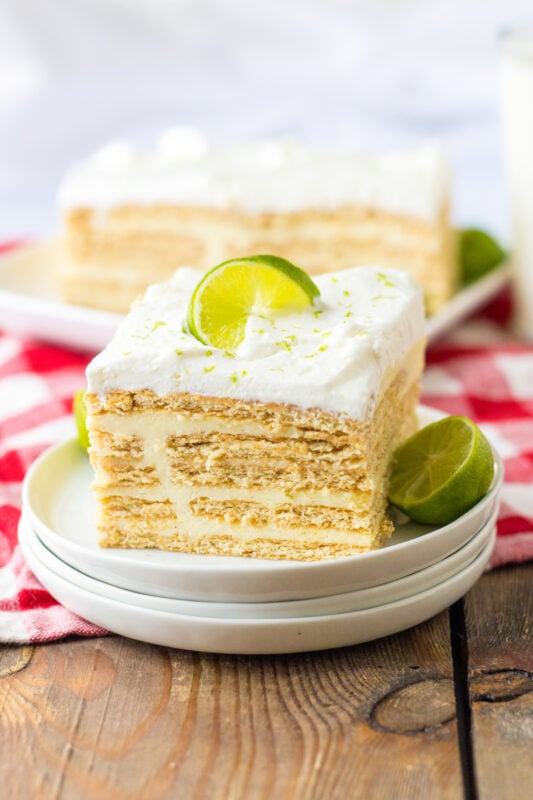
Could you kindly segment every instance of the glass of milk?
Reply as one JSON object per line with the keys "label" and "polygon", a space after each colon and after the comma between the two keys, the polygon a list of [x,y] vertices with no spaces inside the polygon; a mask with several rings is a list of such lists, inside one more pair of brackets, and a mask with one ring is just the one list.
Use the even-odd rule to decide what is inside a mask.
{"label": "glass of milk", "polygon": [[517,333],[533,340],[533,28],[507,32],[502,38],[500,73],[504,151],[504,158],[511,209],[513,232],[513,253],[514,287]]}

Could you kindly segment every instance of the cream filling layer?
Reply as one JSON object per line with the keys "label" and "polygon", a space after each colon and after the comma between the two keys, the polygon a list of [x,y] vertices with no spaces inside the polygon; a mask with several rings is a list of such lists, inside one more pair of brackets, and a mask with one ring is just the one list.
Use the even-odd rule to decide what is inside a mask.
{"label": "cream filling layer", "polygon": [[301,439],[302,431],[296,427],[284,426],[275,430],[249,419],[238,419],[226,417],[202,415],[194,416],[181,414],[176,411],[154,411],[134,412],[122,415],[105,414],[94,417],[92,424],[98,430],[117,435],[137,436],[144,441],[145,451],[150,441],[150,451],[154,451],[153,441],[157,441],[157,447],[165,448],[167,438],[171,436],[183,436],[219,433],[226,435],[237,435],[255,437],[267,440],[271,438],[284,438]]}
{"label": "cream filling layer", "polygon": [[[302,218],[292,221],[290,217],[266,226],[256,221],[255,216],[243,215],[219,220],[215,218],[193,219],[187,209],[186,218],[182,223],[179,219],[179,208],[175,208],[172,215],[168,215],[158,206],[143,208],[142,223],[144,235],[166,236],[170,247],[174,237],[184,238],[186,243],[196,239],[203,247],[215,244],[219,247],[224,243],[236,251],[254,240],[266,239],[281,246],[287,243],[287,236],[297,237],[288,245],[302,247],[329,246],[331,239],[353,247],[379,245],[381,249],[385,246],[414,251],[417,256],[421,251],[426,254],[437,252],[441,246],[441,236],[442,228],[439,222],[428,223],[412,228],[377,212],[375,222],[362,222],[355,207],[352,219],[346,221],[317,216],[311,211],[312,219],[306,224],[302,222]],[[105,244],[107,235],[121,236],[126,246],[130,235],[137,235],[140,220],[138,214],[128,214],[128,207],[119,207],[115,214],[92,216],[93,228],[100,236],[101,243]],[[351,214],[349,207],[345,214]]]}
{"label": "cream filling layer", "polygon": [[[310,526],[285,528],[277,528],[271,525],[257,525],[252,526],[241,523],[232,523],[221,520],[214,520],[207,517],[194,515],[182,505],[177,525],[157,533],[157,537],[161,538],[178,536],[192,540],[199,540],[213,536],[220,537],[226,536],[239,541],[247,542],[259,539],[294,542],[344,543],[365,546],[375,538],[374,532],[367,529],[366,525],[362,526],[362,530],[348,531],[344,528],[315,528]],[[131,523],[129,519],[123,520],[113,520],[113,528],[117,530],[123,530],[127,536],[131,536]],[[109,521],[102,527],[105,532],[109,527]],[[381,520],[376,517],[376,529]]]}
{"label": "cream filling layer", "polygon": [[183,507],[189,507],[189,503],[196,498],[204,497],[217,502],[227,501],[242,502],[255,501],[269,509],[290,503],[296,506],[321,506],[333,509],[348,510],[356,513],[364,503],[363,513],[368,513],[370,492],[357,491],[305,490],[292,491],[288,493],[280,489],[254,487],[252,491],[248,488],[217,486],[150,486],[145,489],[138,487],[109,485],[99,477],[93,484],[93,488],[97,493],[99,500],[104,501],[109,496],[128,497],[144,500],[148,502],[163,502],[168,500],[173,504],[176,516],[181,517]]}

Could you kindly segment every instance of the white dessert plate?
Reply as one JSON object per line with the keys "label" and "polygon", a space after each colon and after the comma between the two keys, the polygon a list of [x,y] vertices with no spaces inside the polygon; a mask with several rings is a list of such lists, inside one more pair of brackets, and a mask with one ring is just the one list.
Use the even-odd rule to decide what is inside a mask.
{"label": "white dessert plate", "polygon": [[[123,588],[144,593],[186,600],[225,602],[272,602],[304,599],[359,590],[398,579],[436,563],[466,544],[489,519],[498,505],[503,473],[502,462],[495,452],[495,476],[489,493],[468,512],[450,524],[440,528],[417,525],[409,521],[399,524],[393,536],[382,549],[343,558],[311,562],[281,561],[188,554],[154,550],[128,550],[98,547],[95,525],[96,505],[90,486],[94,475],[87,457],[74,439],[48,449],[32,466],[23,484],[23,508],[31,526],[49,550],[71,566],[92,577]],[[421,427],[443,416],[440,412],[420,406],[419,417]]]}
{"label": "white dessert plate", "polygon": [[19,527],[19,542],[32,550],[35,557],[53,573],[86,590],[114,600],[133,605],[192,616],[235,618],[291,618],[307,616],[319,616],[365,609],[396,601],[430,588],[450,578],[466,567],[477,557],[492,535],[497,517],[497,510],[490,519],[466,545],[448,557],[427,568],[395,581],[352,592],[316,598],[281,602],[239,603],[200,602],[167,598],[126,590],[95,579],[69,566],[46,548],[22,515]]}
{"label": "white dessert plate", "polygon": [[[2,326],[29,337],[42,339],[61,345],[83,350],[101,350],[110,340],[122,318],[116,314],[67,304],[61,301],[56,288],[54,276],[59,258],[59,246],[56,241],[31,247],[24,247],[0,258],[0,318]],[[485,277],[457,293],[448,304],[427,321],[427,334],[429,342],[437,338],[485,303],[508,282],[510,271],[508,265],[502,265]]]}
{"label": "white dessert plate", "polygon": [[85,589],[50,570],[36,557],[22,532],[21,547],[30,567],[43,585],[60,603],[86,619],[115,633],[154,644],[198,651],[234,654],[267,654],[311,651],[352,645],[380,638],[414,626],[432,617],[460,598],[478,580],[490,557],[495,537],[495,530],[485,547],[469,565],[452,577],[433,587],[400,600],[371,608],[344,613],[281,619],[236,619],[220,617],[190,616],[122,602]]}

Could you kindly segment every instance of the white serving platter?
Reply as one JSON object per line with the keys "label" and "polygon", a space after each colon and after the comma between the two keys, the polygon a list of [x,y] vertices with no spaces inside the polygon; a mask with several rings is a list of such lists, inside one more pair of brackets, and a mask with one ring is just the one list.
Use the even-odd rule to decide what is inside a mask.
{"label": "white serving platter", "polygon": [[[185,600],[224,602],[273,602],[297,600],[355,591],[398,579],[436,563],[465,545],[487,521],[498,507],[503,471],[501,460],[495,452],[495,476],[488,494],[468,512],[450,524],[439,528],[417,525],[409,521],[399,524],[386,546],[379,550],[347,557],[314,562],[281,561],[188,554],[155,550],[132,550],[98,547],[95,524],[96,506],[90,487],[94,475],[86,454],[73,439],[49,449],[31,466],[23,485],[23,510],[31,526],[48,549],[69,565],[92,577],[123,588],[150,594]],[[418,411],[421,426],[443,417],[440,412],[421,406]]]}
{"label": "white serving platter", "polygon": [[467,287],[463,288],[441,309],[434,315],[426,320],[426,330],[428,342],[431,343],[439,338],[455,327],[462,321],[484,305],[509,283],[511,275],[511,263],[505,262],[484,277]]}
{"label": "white serving platter", "polygon": [[218,617],[191,616],[122,602],[85,589],[52,571],[37,558],[30,546],[22,527],[20,540],[23,553],[30,567],[45,588],[63,605],[93,623],[121,635],[158,645],[198,651],[234,654],[267,654],[301,652],[347,646],[377,639],[403,630],[425,621],[446,608],[471,588],[481,575],[490,557],[495,539],[495,531],[477,557],[464,569],[436,586],[398,601],[352,612],[281,619],[237,619]]}
{"label": "white serving platter", "polygon": [[[30,247],[20,248],[0,258],[0,326],[28,337],[40,339],[79,350],[99,351],[109,342],[122,319],[120,315],[67,304],[61,301],[56,288],[54,275],[58,264],[60,249],[57,241]],[[427,322],[427,337],[430,342],[439,337],[494,296],[509,280],[510,270],[508,265],[503,265],[469,287],[458,292],[452,300]]]}
{"label": "white serving platter", "polygon": [[59,259],[60,248],[57,242],[20,248],[0,258],[0,327],[13,331],[26,337],[39,339],[78,350],[99,351],[107,345],[122,320],[122,315],[64,303],[60,298],[56,287],[55,276]]}
{"label": "white serving platter", "polygon": [[345,613],[397,601],[426,590],[452,577],[470,564],[487,544],[492,535],[497,517],[497,510],[468,543],[454,553],[433,565],[397,580],[360,590],[321,597],[281,602],[233,603],[188,601],[163,597],[142,593],[142,585],[137,592],[128,590],[95,579],[71,567],[55,555],[44,545],[23,515],[18,533],[42,564],[58,576],[86,590],[110,599],[133,605],[192,616],[257,619],[262,618],[290,618]]}

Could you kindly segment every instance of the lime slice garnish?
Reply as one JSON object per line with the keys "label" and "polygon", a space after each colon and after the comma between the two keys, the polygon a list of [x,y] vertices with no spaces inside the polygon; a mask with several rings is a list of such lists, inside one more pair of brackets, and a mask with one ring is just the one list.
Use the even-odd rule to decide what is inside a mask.
{"label": "lime slice garnish", "polygon": [[427,524],[444,525],[456,519],[477,503],[488,491],[494,475],[494,459],[490,444],[479,428],[470,420],[461,416],[451,416],[426,426],[403,443],[395,452],[388,500],[414,521]]}
{"label": "lime slice garnish", "polygon": [[470,285],[488,273],[505,260],[506,253],[495,239],[483,230],[472,228],[459,230],[459,258],[461,273],[461,281],[463,285]]}
{"label": "lime slice garnish", "polygon": [[75,419],[78,435],[78,441],[83,449],[87,450],[90,445],[86,421],[87,415],[87,409],[84,399],[85,393],[85,389],[80,389],[75,393],[73,400],[73,412]]}
{"label": "lime slice garnish", "polygon": [[310,306],[319,294],[319,290],[309,276],[302,270],[283,258],[271,255],[257,255],[226,261],[215,267],[204,276],[194,290],[187,312],[187,324],[189,332],[204,344],[230,351],[236,349],[244,337],[247,319],[253,313],[268,315],[274,311],[294,309]]}

